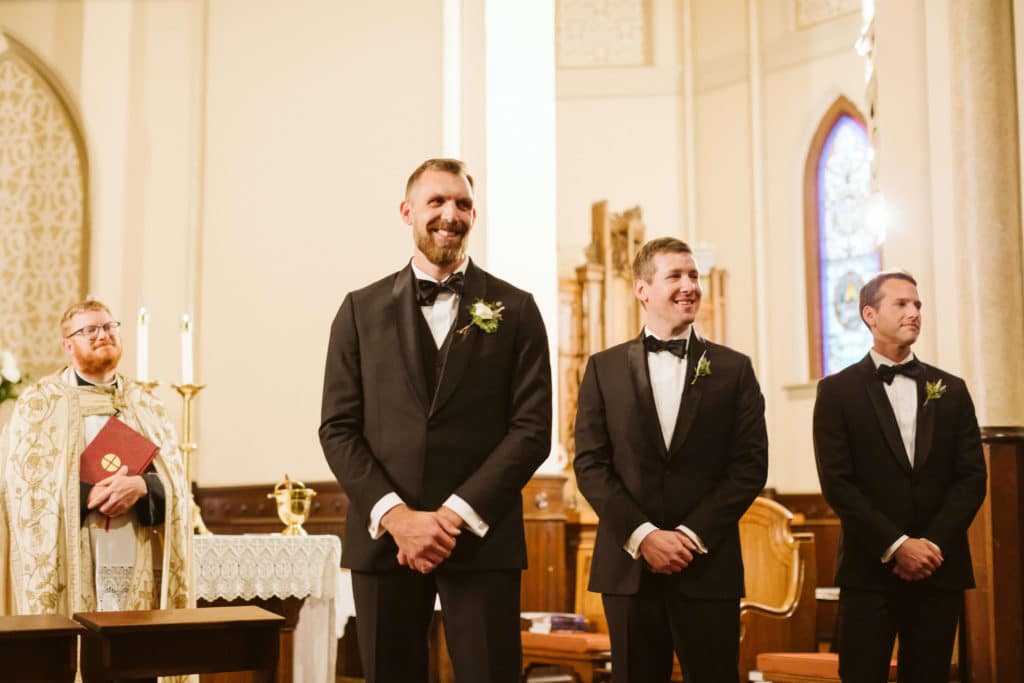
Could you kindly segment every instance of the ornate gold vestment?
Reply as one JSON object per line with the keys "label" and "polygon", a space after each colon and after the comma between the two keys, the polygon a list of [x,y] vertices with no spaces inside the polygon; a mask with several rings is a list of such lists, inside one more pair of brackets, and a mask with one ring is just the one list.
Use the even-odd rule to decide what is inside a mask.
{"label": "ornate gold vestment", "polygon": [[118,376],[118,387],[77,387],[73,370],[67,368],[22,391],[11,420],[0,439],[0,615],[27,614],[62,614],[70,617],[74,611],[96,611],[93,556],[88,537],[80,525],[79,457],[85,446],[83,417],[93,414],[114,414],[161,448],[153,462],[166,494],[165,522],[161,527],[135,527],[135,558],[128,598],[129,609],[182,608],[194,606],[194,594],[188,559],[191,555],[190,500],[185,471],[174,432],[161,401],[141,386]]}

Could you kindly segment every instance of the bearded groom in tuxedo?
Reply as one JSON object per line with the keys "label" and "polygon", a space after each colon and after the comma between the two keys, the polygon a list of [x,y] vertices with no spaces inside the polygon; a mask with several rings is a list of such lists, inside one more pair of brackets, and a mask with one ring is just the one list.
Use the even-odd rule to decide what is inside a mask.
{"label": "bearded groom in tuxedo", "polygon": [[633,263],[634,293],[646,311],[646,326],[639,337],[591,356],[579,392],[574,466],[580,490],[600,517],[588,589],[601,593],[609,628],[615,680],[621,683],[668,683],[675,651],[687,683],[719,683],[738,680],[739,600],[745,593],[738,521],[765,484],[767,469],[767,441],[763,399],[749,357],[702,338],[693,327],[702,298],[698,265],[689,246],[676,238],[659,238],[644,244]]}
{"label": "bearded groom in tuxedo", "polygon": [[427,683],[428,630],[438,595],[455,675],[459,681],[517,682],[521,664],[519,625],[520,575],[527,562],[520,491],[550,450],[552,407],[549,355],[545,328],[533,296],[481,270],[465,253],[476,215],[473,181],[462,161],[431,158],[410,175],[399,211],[414,236],[413,258],[402,269],[346,296],[332,325],[325,372],[320,439],[328,463],[349,498],[342,564],[351,570],[362,661],[367,683]]}

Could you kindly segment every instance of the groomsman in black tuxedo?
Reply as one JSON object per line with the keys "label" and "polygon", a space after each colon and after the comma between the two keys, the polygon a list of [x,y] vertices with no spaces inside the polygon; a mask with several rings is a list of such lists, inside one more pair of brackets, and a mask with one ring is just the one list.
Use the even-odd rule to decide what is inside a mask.
{"label": "groomsman in black tuxedo", "polygon": [[921,303],[914,278],[904,272],[881,272],[860,289],[861,317],[873,334],[873,347],[860,362],[820,381],[814,411],[814,448],[823,494],[842,522],[836,584],[841,587],[839,611],[839,664],[842,681],[857,683],[886,682],[895,636],[899,637],[898,668],[899,682],[947,682],[964,589],[975,587],[966,531],[986,494],[986,471],[974,407],[963,380],[919,361],[910,349],[921,331]]}
{"label": "groomsman in black tuxedo", "polygon": [[618,683],[658,683],[670,681],[673,649],[678,656],[686,683],[719,683],[738,680],[739,600],[744,594],[744,574],[737,522],[764,486],[767,472],[767,442],[763,399],[750,360],[742,354],[701,338],[693,327],[701,300],[698,266],[688,245],[674,238],[660,238],[644,244],[633,263],[634,292],[646,311],[646,324],[640,337],[591,356],[579,392],[574,466],[580,489],[600,517],[588,589],[602,594],[611,639],[613,672]]}
{"label": "groomsman in black tuxedo", "polygon": [[454,670],[458,681],[518,682],[521,660],[519,625],[520,576],[527,563],[520,490],[550,451],[552,406],[549,355],[545,327],[532,296],[481,270],[466,255],[467,238],[476,217],[472,179],[460,160],[430,159],[410,176],[400,211],[414,236],[414,256],[405,268],[346,296],[332,326],[325,372],[320,439],[329,464],[349,498],[342,565],[351,569],[361,652],[367,683],[427,683],[427,633],[438,595]]}

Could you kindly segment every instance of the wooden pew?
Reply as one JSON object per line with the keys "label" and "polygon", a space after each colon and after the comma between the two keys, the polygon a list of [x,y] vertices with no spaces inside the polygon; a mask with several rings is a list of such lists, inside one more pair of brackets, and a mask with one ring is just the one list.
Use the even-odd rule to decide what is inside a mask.
{"label": "wooden pew", "polygon": [[279,630],[285,618],[254,606],[166,610],[76,613],[73,618],[85,627],[81,651],[81,672],[84,683],[98,683],[114,679],[231,671],[265,671],[264,680],[272,680],[279,653]]}
{"label": "wooden pew", "polygon": [[78,624],[62,616],[51,615],[0,616],[0,682],[33,683],[37,682],[58,683],[70,683],[74,681],[77,669],[77,637],[84,629]]}

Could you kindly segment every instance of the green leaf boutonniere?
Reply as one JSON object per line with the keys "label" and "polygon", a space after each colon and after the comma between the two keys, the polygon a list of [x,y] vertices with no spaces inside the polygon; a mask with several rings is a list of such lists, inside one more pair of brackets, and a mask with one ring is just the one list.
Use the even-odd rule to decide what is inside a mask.
{"label": "green leaf boutonniere", "polygon": [[941,398],[947,390],[947,387],[940,378],[934,382],[927,382],[926,380],[925,387],[926,399],[923,405],[927,405],[930,400],[937,400]]}
{"label": "green leaf boutonniere", "polygon": [[496,332],[500,323],[504,309],[503,303],[499,301],[491,302],[486,302],[482,300],[478,300],[468,307],[471,317],[471,322],[458,330],[457,333],[464,335],[468,332],[469,328],[474,325],[479,328],[485,333],[490,334]]}
{"label": "green leaf boutonniere", "polygon": [[701,356],[697,363],[691,385],[696,384],[697,380],[702,377],[711,375],[711,362],[706,358],[706,350]]}

